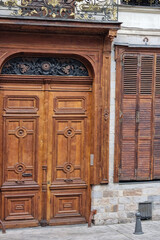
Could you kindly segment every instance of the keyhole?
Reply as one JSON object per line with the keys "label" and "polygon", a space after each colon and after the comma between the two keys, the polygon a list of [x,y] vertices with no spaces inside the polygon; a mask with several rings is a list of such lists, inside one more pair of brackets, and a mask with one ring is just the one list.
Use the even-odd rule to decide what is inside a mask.
{"label": "keyhole", "polygon": [[68,132],[68,135],[71,135],[72,131],[70,130],[68,130],[67,134]]}
{"label": "keyhole", "polygon": [[24,131],[23,130],[19,130],[19,135],[23,135]]}
{"label": "keyhole", "polygon": [[68,165],[67,168],[67,170],[70,170],[71,168],[72,167]]}

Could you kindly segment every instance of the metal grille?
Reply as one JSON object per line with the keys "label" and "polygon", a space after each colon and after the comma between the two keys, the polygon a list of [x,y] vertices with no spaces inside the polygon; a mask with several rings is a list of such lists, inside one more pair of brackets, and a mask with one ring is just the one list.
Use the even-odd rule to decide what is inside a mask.
{"label": "metal grille", "polygon": [[121,3],[123,4],[132,5],[147,6],[160,7],[160,0],[122,0]]}
{"label": "metal grille", "polygon": [[33,18],[33,19],[37,18],[41,19],[43,18],[51,20],[58,19],[78,20],[93,21],[117,21],[118,19],[117,0],[37,0],[0,0],[0,17],[7,16],[13,17],[13,18],[17,17],[24,18]]}
{"label": "metal grille", "polygon": [[139,203],[139,211],[141,215],[141,219],[143,220],[147,220],[152,219],[152,203],[150,202],[142,202],[144,203]]}

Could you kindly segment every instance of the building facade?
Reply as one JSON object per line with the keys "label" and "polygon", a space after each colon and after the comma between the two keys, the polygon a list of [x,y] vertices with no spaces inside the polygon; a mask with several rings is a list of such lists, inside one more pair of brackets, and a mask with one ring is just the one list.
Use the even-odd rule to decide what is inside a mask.
{"label": "building facade", "polygon": [[118,15],[118,19],[122,24],[117,36],[114,40],[112,48],[111,85],[110,124],[109,185],[105,186],[94,186],[92,192],[93,196],[92,203],[93,208],[98,209],[98,213],[95,217],[97,224],[105,224],[129,222],[134,221],[136,211],[141,208],[141,204],[145,206],[150,206],[150,217],[154,220],[159,220],[160,213],[159,204],[159,148],[159,137],[157,132],[159,128],[158,97],[158,87],[159,75],[158,68],[159,46],[159,6],[158,2],[152,1],[153,5],[151,6],[151,1],[122,1],[119,6]]}
{"label": "building facade", "polygon": [[23,227],[28,226],[70,224],[83,223],[89,220],[91,210],[96,209],[95,224],[109,224],[130,222],[134,220],[135,212],[146,207],[149,213],[144,219],[159,220],[160,216],[160,153],[159,148],[160,136],[159,89],[160,69],[159,32],[160,16],[159,1],[104,1],[99,2],[77,1],[51,1],[0,1],[0,72],[1,100],[0,111],[1,139],[0,143],[1,161],[0,197],[1,207],[0,217],[7,227]]}

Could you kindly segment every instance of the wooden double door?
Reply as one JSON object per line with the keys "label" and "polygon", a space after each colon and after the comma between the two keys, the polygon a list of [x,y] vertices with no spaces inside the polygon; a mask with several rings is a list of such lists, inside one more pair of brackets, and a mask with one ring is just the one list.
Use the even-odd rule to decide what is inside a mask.
{"label": "wooden double door", "polygon": [[36,226],[40,223],[43,225],[70,224],[87,222],[90,209],[90,183],[89,164],[92,138],[91,133],[91,105],[91,88],[88,86],[58,85],[50,82],[28,83],[26,79],[25,81],[19,82],[1,83],[1,137],[0,147],[1,157],[1,169],[3,169],[1,181],[1,218],[8,227]]}

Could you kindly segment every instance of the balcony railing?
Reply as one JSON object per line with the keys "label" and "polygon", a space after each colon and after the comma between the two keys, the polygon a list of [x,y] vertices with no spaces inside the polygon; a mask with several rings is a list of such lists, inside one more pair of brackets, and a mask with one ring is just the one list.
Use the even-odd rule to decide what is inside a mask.
{"label": "balcony railing", "polygon": [[122,0],[121,3],[127,5],[134,5],[145,6],[160,7],[160,0]]}
{"label": "balcony railing", "polygon": [[75,20],[84,21],[96,21],[101,22],[118,21],[117,14],[118,14],[117,7],[117,0],[0,0],[0,17],[27,18],[37,19],[35,18],[44,19],[56,20],[58,19],[71,20],[71,21]]}

